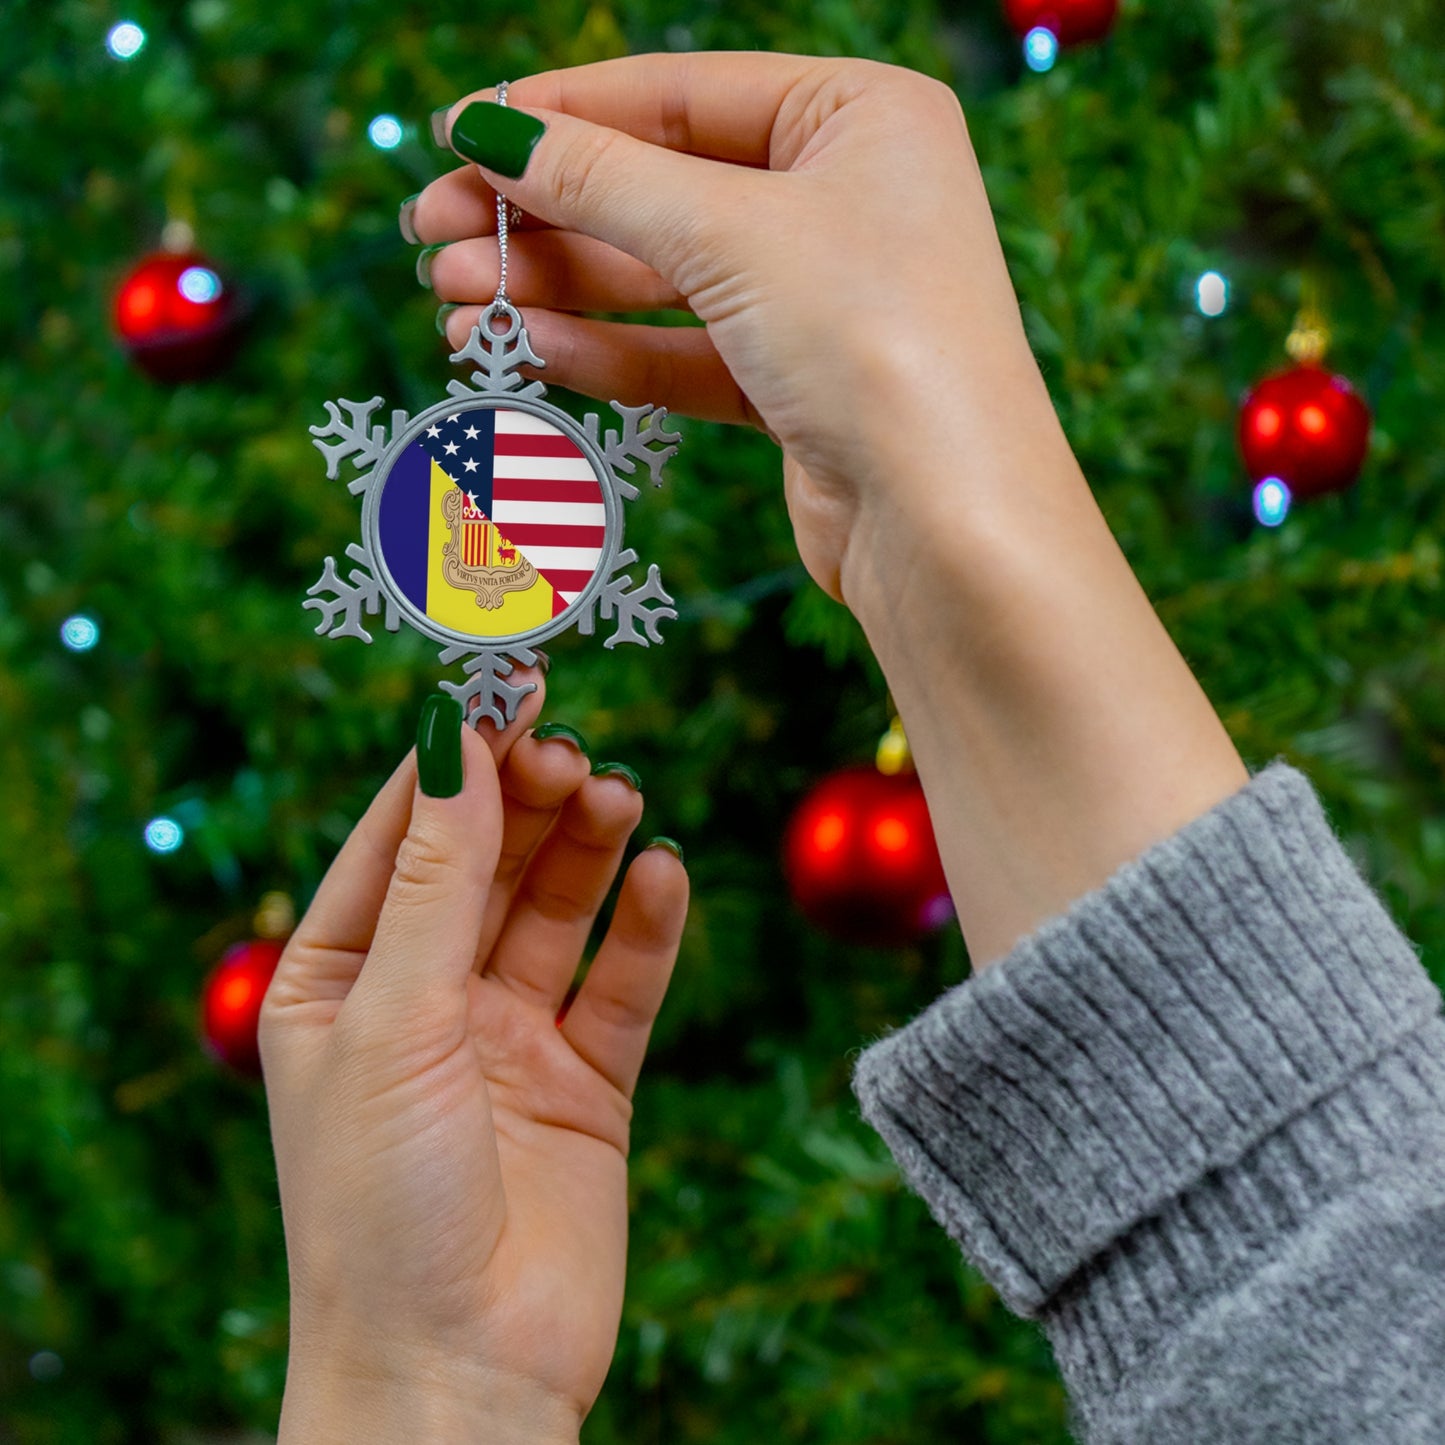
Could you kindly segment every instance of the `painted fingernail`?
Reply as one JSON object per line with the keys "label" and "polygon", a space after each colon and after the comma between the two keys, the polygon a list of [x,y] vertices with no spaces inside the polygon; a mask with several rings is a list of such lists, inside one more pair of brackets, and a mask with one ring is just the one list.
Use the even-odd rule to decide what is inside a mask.
{"label": "painted fingernail", "polygon": [[549,723],[534,729],[533,736],[536,740],[543,741],[554,738],[561,738],[574,744],[584,757],[590,757],[589,747],[584,737],[575,729],[563,723]]}
{"label": "painted fingernail", "polygon": [[418,282],[423,286],[432,289],[431,273],[432,258],[449,243],[438,243],[424,248],[418,255],[416,266],[416,274]]}
{"label": "painted fingernail", "polygon": [[407,243],[411,245],[420,244],[414,225],[414,214],[416,203],[419,198],[420,192],[404,199],[400,206],[398,216],[398,223],[400,231]]}
{"label": "painted fingernail", "polygon": [[423,793],[430,797],[443,798],[455,796],[463,787],[461,743],[462,707],[454,697],[434,693],[424,702],[418,726],[417,749],[418,780]]}
{"label": "painted fingernail", "polygon": [[435,319],[435,326],[438,334],[444,338],[447,336],[446,320],[451,313],[460,308],[460,303],[445,303],[438,308]]}
{"label": "painted fingernail", "polygon": [[545,677],[549,674],[551,665],[551,660],[549,655],[541,649],[532,648],[537,664],[543,675]]}
{"label": "painted fingernail", "polygon": [[455,152],[504,176],[515,179],[523,175],[535,146],[545,132],[545,123],[511,107],[491,102],[477,101],[467,106],[452,124],[450,143]]}
{"label": "painted fingernail", "polygon": [[646,842],[643,852],[655,848],[662,848],[674,854],[679,861],[685,863],[683,847],[675,840],[668,837],[659,835]]}
{"label": "painted fingernail", "polygon": [[630,785],[636,791],[641,791],[641,781],[637,772],[628,765],[618,762],[601,762],[594,765],[591,771],[593,776],[601,777],[614,776],[620,777]]}
{"label": "painted fingernail", "polygon": [[446,125],[446,119],[452,106],[446,105],[438,108],[431,113],[429,124],[432,138],[435,145],[442,148],[446,148],[448,144]]}

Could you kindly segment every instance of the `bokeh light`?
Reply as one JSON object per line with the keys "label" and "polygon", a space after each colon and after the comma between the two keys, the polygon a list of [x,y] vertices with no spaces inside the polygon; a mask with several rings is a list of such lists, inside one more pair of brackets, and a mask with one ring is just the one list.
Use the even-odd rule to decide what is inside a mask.
{"label": "bokeh light", "polygon": [[1279,526],[1288,514],[1291,503],[1291,494],[1288,486],[1281,478],[1269,477],[1259,482],[1253,493],[1253,505],[1256,518],[1262,525],[1270,527]]}
{"label": "bokeh light", "polygon": [[1059,48],[1058,38],[1053,31],[1042,25],[1030,30],[1024,41],[1024,51],[1026,62],[1033,71],[1040,73],[1046,72],[1052,69],[1057,59]]}
{"label": "bokeh light", "polygon": [[1199,311],[1205,316],[1216,317],[1224,313],[1228,304],[1228,283],[1226,278],[1216,271],[1208,271],[1199,277],[1196,287],[1196,300]]}
{"label": "bokeh light", "polygon": [[77,614],[65,619],[60,630],[61,641],[68,649],[75,652],[87,652],[98,643],[100,632],[98,624],[88,616]]}
{"label": "bokeh light", "polygon": [[398,118],[389,114],[382,114],[373,118],[368,127],[368,136],[372,144],[379,149],[388,150],[396,148],[403,140],[403,128]]}
{"label": "bokeh light", "polygon": [[140,26],[130,21],[122,21],[111,28],[106,37],[106,47],[112,56],[121,60],[128,60],[135,57],[142,49],[146,42],[146,34]]}
{"label": "bokeh light", "polygon": [[163,816],[152,819],[146,826],[144,835],[146,844],[153,852],[167,854],[176,851],[184,841],[184,830],[177,821],[168,817]]}
{"label": "bokeh light", "polygon": [[177,283],[179,291],[187,300],[199,304],[209,303],[219,297],[224,287],[218,275],[210,268],[199,266],[191,266],[182,272]]}

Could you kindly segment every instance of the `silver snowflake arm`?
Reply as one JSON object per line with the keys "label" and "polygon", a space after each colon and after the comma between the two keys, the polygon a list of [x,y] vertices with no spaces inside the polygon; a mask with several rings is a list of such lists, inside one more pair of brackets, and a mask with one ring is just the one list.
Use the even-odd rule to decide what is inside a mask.
{"label": "silver snowflake arm", "polygon": [[355,637],[369,644],[373,639],[361,622],[363,614],[374,615],[385,607],[384,623],[388,631],[399,631],[400,621],[395,601],[383,592],[371,569],[371,560],[366,550],[357,543],[347,547],[347,557],[360,565],[350,571],[349,580],[339,577],[333,556],[326,557],[322,576],[309,590],[302,609],[315,609],[321,613],[321,619],[314,631],[332,637]]}
{"label": "silver snowflake arm", "polygon": [[[646,582],[632,590],[632,576],[615,574],[604,585],[597,599],[597,611],[603,621],[610,621],[616,612],[617,631],[603,643],[610,650],[619,642],[646,645],[663,642],[659,627],[661,620],[677,618],[672,597],[663,589],[657,564],[650,564]],[[579,634],[591,636],[594,630],[595,618],[590,606],[582,615],[578,625]],[[620,553],[615,564],[618,569],[629,566],[639,560],[636,551],[629,548]],[[645,636],[636,631],[638,622],[642,624]],[[649,608],[648,602],[663,604]]]}
{"label": "silver snowflake arm", "polygon": [[[547,389],[539,379],[528,380],[519,374],[518,368],[525,364],[545,370],[545,362],[533,350],[526,330],[516,309],[504,303],[484,313],[473,329],[466,345],[449,358],[455,364],[474,362],[480,369],[472,373],[471,380],[482,392],[508,394],[525,398],[541,398]],[[507,316],[508,328],[500,333],[490,330],[490,318],[492,313]],[[464,396],[472,394],[462,383],[454,381],[448,387],[453,395]]]}
{"label": "silver snowflake arm", "polygon": [[626,500],[634,500],[639,494],[639,488],[623,478],[635,472],[638,461],[646,465],[655,487],[662,487],[662,468],[676,453],[681,440],[681,433],[667,430],[664,425],[668,414],[666,408],[648,406],[628,407],[613,400],[610,404],[623,420],[623,431],[608,430],[604,442],[599,442],[600,421],[597,414],[589,414],[584,421],[584,428],[590,440],[602,447],[605,461],[615,477],[620,494]]}
{"label": "silver snowflake arm", "polygon": [[[329,419],[325,427],[311,426],[309,430],[315,439],[313,443],[326,459],[328,479],[337,479],[342,461],[350,457],[357,471],[362,472],[374,466],[385,450],[387,443],[386,427],[380,424],[371,427],[371,413],[384,402],[379,396],[362,403],[346,401],[324,403]],[[407,412],[398,409],[392,412],[392,432],[396,435],[408,422]],[[359,477],[347,484],[354,495],[368,486],[368,479]],[[323,438],[335,436],[341,440],[328,444]],[[349,415],[349,419],[342,417],[342,407]]]}
{"label": "silver snowflake arm", "polygon": [[467,645],[452,645],[439,654],[443,665],[449,665],[463,657],[467,658],[464,671],[469,675],[461,684],[442,679],[438,685],[462,705],[466,724],[474,727],[482,717],[489,718],[499,731],[515,719],[521,699],[538,689],[536,683],[516,684],[503,680],[514,671],[513,658],[524,667],[536,664],[536,653],[524,647],[513,649],[510,656],[489,652],[474,653]]}

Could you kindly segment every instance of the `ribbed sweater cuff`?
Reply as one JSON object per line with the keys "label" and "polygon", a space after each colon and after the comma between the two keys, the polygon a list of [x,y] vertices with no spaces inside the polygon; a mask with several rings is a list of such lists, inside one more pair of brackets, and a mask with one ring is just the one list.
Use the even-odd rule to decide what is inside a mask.
{"label": "ribbed sweater cuff", "polygon": [[1232,796],[1117,871],[1106,884],[1019,942],[1004,960],[947,992],[907,1025],[867,1047],[855,1064],[852,1085],[863,1112],[939,1222],[1017,1314],[1040,1315],[1063,1284],[1128,1232],[1344,1085],[1440,1012],[1440,996],[1414,951],[1342,847],[1307,776],[1278,759]]}

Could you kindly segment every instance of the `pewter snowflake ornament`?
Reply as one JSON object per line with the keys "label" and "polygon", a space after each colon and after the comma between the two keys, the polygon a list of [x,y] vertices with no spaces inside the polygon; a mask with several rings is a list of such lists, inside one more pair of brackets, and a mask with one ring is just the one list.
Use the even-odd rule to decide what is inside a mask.
{"label": "pewter snowflake ornament", "polygon": [[623,545],[623,503],[637,498],[640,488],[629,480],[643,465],[657,488],[681,437],[665,428],[666,408],[610,403],[622,425],[603,434],[596,413],[581,424],[545,400],[544,383],[521,376],[521,365],[542,368],[517,309],[500,299],[481,318],[453,363],[476,363],[470,385],[452,379],[448,398],[414,418],[393,409],[389,429],[370,420],[384,400],[327,402],[328,425],[309,429],[334,481],[346,459],[359,474],[347,486],[362,497],[361,542],[345,549],[353,566],[343,578],[331,556],[302,606],[320,613],[316,634],[373,641],[361,619],[381,613],[390,632],[404,622],[443,645],[442,664],[464,663],[465,681],[438,683],[461,703],[469,725],[486,716],[500,729],[514,719],[521,701],[536,685],[507,682],[515,666],[535,663],[534,646],[573,626],[591,636],[599,619],[617,624],[603,645],[661,643],[660,622],[677,616],[654,563],[638,586],[629,571],[639,558]]}

